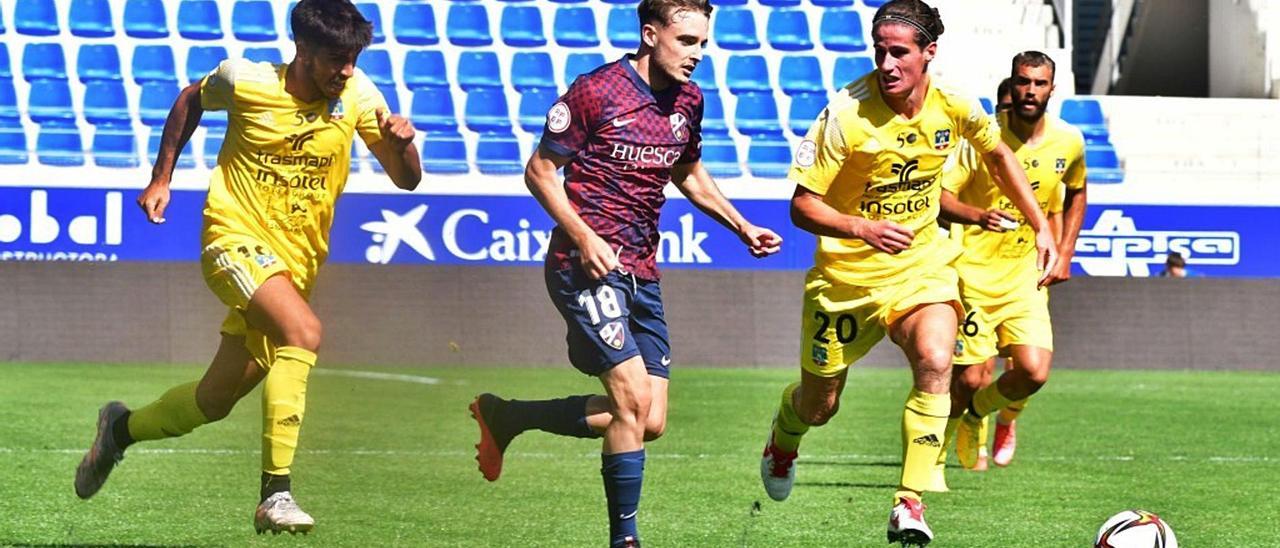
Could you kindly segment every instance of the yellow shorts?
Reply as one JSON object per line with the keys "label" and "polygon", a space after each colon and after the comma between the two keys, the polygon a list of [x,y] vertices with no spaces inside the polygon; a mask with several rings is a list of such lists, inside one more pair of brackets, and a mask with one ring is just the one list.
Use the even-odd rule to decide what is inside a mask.
{"label": "yellow shorts", "polygon": [[962,301],[966,311],[959,328],[954,362],[959,365],[970,365],[979,364],[999,355],[1006,355],[1006,348],[1012,345],[1034,346],[1053,351],[1053,336],[1048,307],[1048,290],[1030,287],[1000,299],[992,299],[975,295],[962,291]]}
{"label": "yellow shorts", "polygon": [[900,284],[880,287],[865,287],[833,283],[817,269],[811,269],[806,278],[802,323],[800,363],[803,369],[815,375],[826,377],[836,376],[870,351],[886,334],[889,327],[919,306],[936,303],[950,304],[960,314],[960,307],[957,272],[950,264],[944,264]]}
{"label": "yellow shorts", "polygon": [[221,333],[228,335],[245,337],[246,347],[255,360],[264,368],[269,368],[274,356],[274,348],[263,334],[247,324],[243,313],[257,289],[271,276],[282,273],[289,274],[289,269],[266,245],[251,237],[240,235],[220,236],[207,245],[202,253],[201,264],[204,278],[211,291],[230,309],[221,327]]}

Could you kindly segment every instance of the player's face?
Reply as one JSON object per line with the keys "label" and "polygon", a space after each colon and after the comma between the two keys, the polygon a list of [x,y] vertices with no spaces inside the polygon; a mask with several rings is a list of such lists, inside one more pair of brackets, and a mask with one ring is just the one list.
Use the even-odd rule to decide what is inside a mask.
{"label": "player's face", "polygon": [[931,43],[922,50],[915,42],[917,30],[905,24],[885,23],[876,27],[873,33],[876,65],[879,70],[879,83],[883,94],[893,97],[907,97],[923,82],[928,63],[936,54],[936,43]]}
{"label": "player's face", "polygon": [[347,52],[320,47],[306,47],[299,44],[299,49],[305,64],[306,71],[316,88],[328,99],[337,99],[345,88],[347,80],[354,74],[356,60],[359,52],[355,51]]}
{"label": "player's face", "polygon": [[694,70],[701,60],[708,33],[708,18],[700,12],[682,9],[674,14],[666,26],[647,24],[642,28],[642,34],[646,43],[652,50],[651,57],[655,65],[669,78],[676,83],[682,84],[689,81]]}
{"label": "player's face", "polygon": [[999,95],[995,109],[997,113],[1009,111],[1013,109],[1013,100],[1010,94],[1006,93],[1006,94]]}
{"label": "player's face", "polygon": [[1054,88],[1053,83],[1053,73],[1048,65],[1036,66],[1020,65],[1012,78],[1013,113],[1023,120],[1029,122],[1037,122],[1044,114],[1050,97]]}

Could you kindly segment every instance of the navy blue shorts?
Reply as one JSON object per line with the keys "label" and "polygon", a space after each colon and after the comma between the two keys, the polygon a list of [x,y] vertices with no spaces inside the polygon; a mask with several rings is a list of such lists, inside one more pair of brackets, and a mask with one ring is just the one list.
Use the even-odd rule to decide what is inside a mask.
{"label": "navy blue shorts", "polygon": [[545,276],[549,295],[566,322],[569,359],[573,366],[588,375],[598,376],[631,358],[641,356],[650,375],[669,379],[669,368],[671,361],[669,337],[664,315],[659,282],[636,279],[633,275],[615,271],[600,280],[591,280],[578,268],[560,270],[545,268]]}

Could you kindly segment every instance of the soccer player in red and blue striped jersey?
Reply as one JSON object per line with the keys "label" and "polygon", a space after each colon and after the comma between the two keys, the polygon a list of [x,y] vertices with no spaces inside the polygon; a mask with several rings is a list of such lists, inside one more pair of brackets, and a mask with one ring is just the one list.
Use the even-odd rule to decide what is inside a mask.
{"label": "soccer player in red and blue striped jersey", "polygon": [[[702,91],[689,80],[702,56],[712,7],[707,0],[642,0],[637,8],[643,41],[637,52],[579,77],[548,113],[541,144],[527,164],[525,176],[530,190],[557,223],[544,269],[549,294],[566,322],[570,362],[579,370],[600,379],[608,395],[588,395],[541,401],[506,400],[482,393],[470,407],[482,430],[478,458],[483,475],[492,482],[499,477],[504,449],[518,433],[532,429],[583,438],[603,437],[602,471],[609,512],[611,546],[639,546],[636,519],[645,458],[644,441],[658,438],[665,429],[669,367],[672,359],[662,304],[656,257],[659,242],[658,219],[667,183],[672,183],[702,211],[738,235],[753,256],[762,257],[779,251],[782,240],[772,231],[752,225],[724,197],[701,162]],[[561,184],[555,172],[563,166],[566,180]]]}

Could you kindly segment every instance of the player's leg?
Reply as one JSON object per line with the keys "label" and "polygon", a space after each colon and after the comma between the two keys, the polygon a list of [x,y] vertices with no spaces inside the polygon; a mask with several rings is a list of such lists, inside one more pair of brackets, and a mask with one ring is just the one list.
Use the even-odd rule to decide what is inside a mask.
{"label": "player's leg", "polygon": [[120,402],[110,402],[100,410],[97,435],[93,444],[77,468],[75,485],[77,494],[83,499],[93,496],[105,482],[113,468],[123,457],[124,450],[135,442],[185,435],[201,425],[223,419],[238,400],[261,380],[263,373],[256,365],[245,348],[243,336],[224,334],[214,358],[201,380],[182,384],[169,389],[157,400],[143,407],[131,411]]}
{"label": "player's leg", "polygon": [[[993,443],[993,460],[996,465],[1004,467],[1010,464],[1015,454],[1017,445],[1016,420],[1027,406],[1029,399],[1025,398],[1013,402],[998,412]],[[1005,371],[1011,370],[1014,366],[1012,357],[1005,359]]]}
{"label": "player's leg", "polygon": [[838,411],[840,398],[847,378],[847,367],[832,376],[821,376],[806,370],[801,370],[801,381],[785,386],[761,460],[761,478],[767,494],[774,500],[781,501],[787,499],[795,482],[796,468],[795,463],[803,436],[813,427],[825,425]]}
{"label": "player's leg", "polygon": [[978,440],[983,439],[982,422],[965,420],[965,413],[973,395],[991,382],[991,372],[994,367],[994,357],[981,363],[973,364],[955,364],[951,389],[951,409],[946,432],[948,445],[954,440],[958,459],[965,469],[977,469],[981,467],[981,455],[982,445]]}
{"label": "player's leg", "polygon": [[933,481],[932,471],[941,450],[951,404],[950,395],[952,355],[955,345],[956,311],[951,304],[931,303],[919,306],[892,324],[890,332],[892,338],[903,350],[911,365],[913,374],[913,387],[904,407],[902,432],[904,460],[901,482],[895,498],[919,500],[922,492],[928,490]]}
{"label": "player's leg", "polygon": [[257,339],[263,348],[256,357],[269,365],[262,391],[263,424],[260,503],[255,516],[255,527],[259,532],[272,531],[308,532],[314,525],[314,520],[297,506],[291,494],[290,470],[297,447],[300,429],[305,416],[307,379],[316,362],[316,353],[321,343],[322,329],[320,321],[287,275],[275,275],[264,281],[254,293],[245,311],[246,322],[262,335],[251,333],[248,343],[253,348]]}
{"label": "player's leg", "polygon": [[600,378],[609,398],[611,419],[603,434],[602,461],[601,473],[606,495],[610,524],[610,547],[634,546],[639,544],[639,534],[636,526],[645,459],[644,440],[651,400],[651,381],[640,356],[635,356],[601,374]]}

